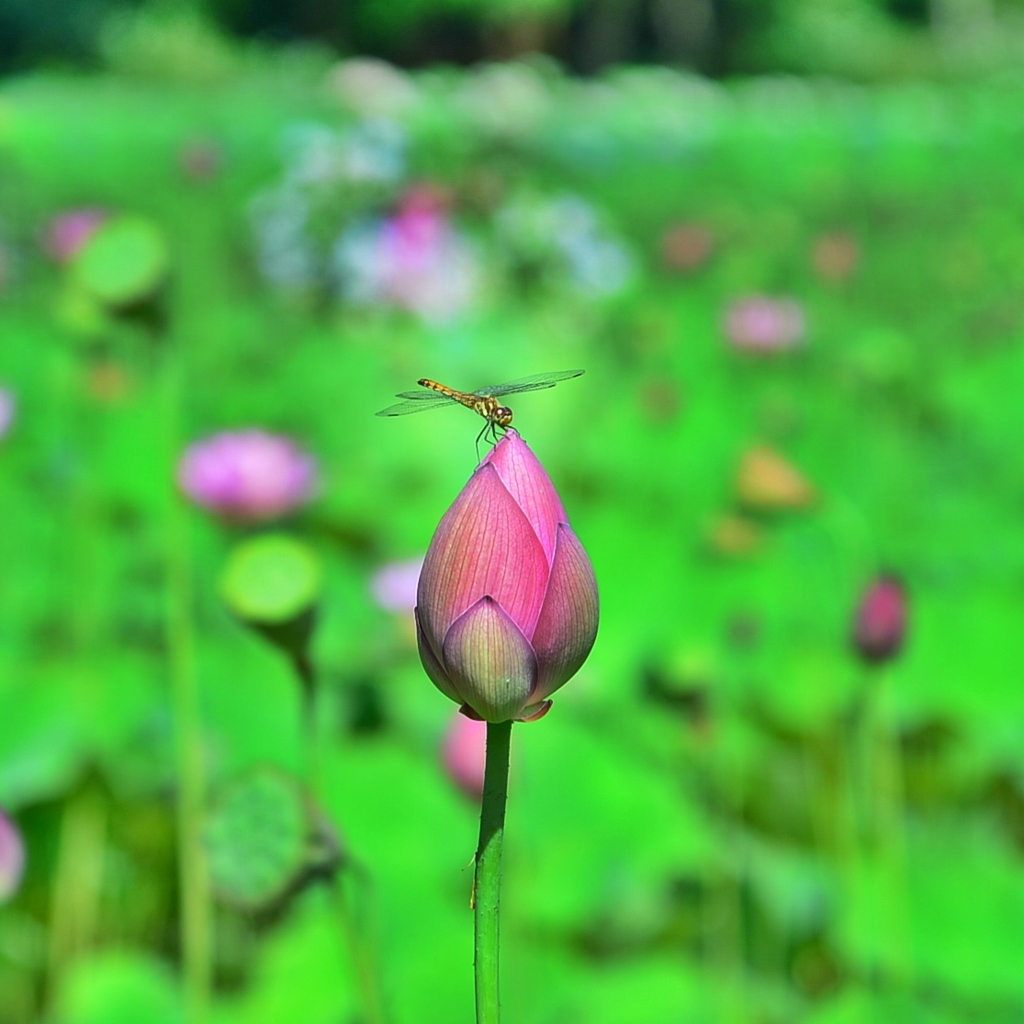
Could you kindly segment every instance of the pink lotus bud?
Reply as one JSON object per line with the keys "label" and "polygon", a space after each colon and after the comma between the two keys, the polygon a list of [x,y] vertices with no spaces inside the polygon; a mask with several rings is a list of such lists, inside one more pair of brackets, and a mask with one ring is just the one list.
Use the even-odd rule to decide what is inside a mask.
{"label": "pink lotus bud", "polygon": [[5,901],[15,893],[19,887],[24,870],[25,858],[24,843],[17,825],[0,809],[0,903]]}
{"label": "pink lotus bud", "polygon": [[903,644],[907,625],[907,607],[905,591],[900,581],[893,576],[880,576],[867,588],[856,611],[853,630],[853,645],[864,661],[875,663],[885,661],[897,656]]}
{"label": "pink lotus bud", "polygon": [[55,216],[49,222],[45,231],[44,247],[48,255],[58,264],[70,263],[108,218],[108,213],[100,208],[84,207],[66,211]]}
{"label": "pink lotus bud", "polygon": [[271,520],[291,511],[310,500],[315,489],[316,467],[313,458],[299,449],[290,439],[257,429],[218,433],[191,445],[182,457],[178,470],[178,481],[184,492],[195,502],[233,521],[248,522]]}
{"label": "pink lotus bud", "polygon": [[420,656],[428,676],[445,695],[463,706],[464,713],[493,722],[540,717],[550,706],[549,696],[577,673],[594,644],[598,623],[598,594],[593,570],[585,551],[568,524],[559,497],[540,463],[515,431],[510,429],[481,463],[438,526],[427,553],[419,582],[416,614]]}
{"label": "pink lotus bud", "polygon": [[486,723],[455,713],[443,740],[442,759],[447,774],[460,790],[473,799],[479,799],[483,794],[486,756]]}
{"label": "pink lotus bud", "polygon": [[728,341],[736,348],[748,351],[767,353],[793,348],[803,340],[805,332],[805,319],[801,306],[793,299],[776,299],[765,296],[751,296],[733,302],[726,310],[723,320],[723,330]]}

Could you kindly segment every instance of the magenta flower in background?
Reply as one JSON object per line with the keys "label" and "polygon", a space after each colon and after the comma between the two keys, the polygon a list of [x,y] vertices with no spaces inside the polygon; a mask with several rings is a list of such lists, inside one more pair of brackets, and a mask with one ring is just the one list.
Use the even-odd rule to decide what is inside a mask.
{"label": "magenta flower in background", "polygon": [[443,740],[442,747],[442,760],[447,776],[461,791],[474,800],[479,800],[483,794],[486,757],[486,722],[470,718],[460,713],[455,713]]}
{"label": "magenta flower in background", "polygon": [[25,856],[24,843],[20,832],[14,821],[0,808],[0,903],[6,902],[19,888],[25,865]]}
{"label": "magenta flower in background", "polygon": [[4,436],[10,428],[15,416],[17,405],[14,394],[4,387],[0,387],[0,439]]}
{"label": "magenta flower in background", "polygon": [[480,275],[477,261],[469,245],[455,229],[448,215],[446,197],[437,189],[424,185],[413,188],[404,196],[395,215],[381,222],[355,223],[340,236],[332,260],[345,297],[356,302],[391,305],[408,310],[429,321],[441,322],[461,314],[474,300]]}
{"label": "magenta flower in background", "polygon": [[45,230],[44,249],[53,260],[60,264],[66,264],[72,261],[109,217],[108,211],[91,206],[66,211],[56,215],[49,222]]}
{"label": "magenta flower in background", "polygon": [[416,615],[420,656],[428,676],[444,694],[461,705],[464,713],[492,722],[540,717],[550,706],[549,697],[578,671],[593,646],[598,626],[598,594],[591,562],[569,525],[557,493],[542,466],[516,431],[510,429],[481,463],[438,526],[427,553],[419,583]]}
{"label": "magenta flower in background", "polygon": [[870,663],[884,662],[896,656],[902,648],[907,628],[907,604],[905,590],[899,579],[884,574],[870,584],[864,593],[855,614],[853,629],[853,645],[862,659]]}
{"label": "magenta flower in background", "polygon": [[422,557],[404,561],[388,563],[374,573],[370,581],[370,590],[377,604],[386,611],[399,612],[412,612],[416,605],[418,580],[424,561]]}
{"label": "magenta flower in background", "polygon": [[779,299],[758,295],[735,300],[727,308],[723,317],[722,327],[727,340],[735,347],[742,350],[767,353],[793,348],[803,340],[806,328],[804,313],[799,303],[792,299]]}
{"label": "magenta flower in background", "polygon": [[178,466],[178,481],[185,494],[196,503],[234,521],[253,522],[274,519],[308,502],[313,496],[316,485],[316,463],[312,457],[300,449],[288,438],[254,428],[244,430],[223,432],[194,443],[185,452]]}

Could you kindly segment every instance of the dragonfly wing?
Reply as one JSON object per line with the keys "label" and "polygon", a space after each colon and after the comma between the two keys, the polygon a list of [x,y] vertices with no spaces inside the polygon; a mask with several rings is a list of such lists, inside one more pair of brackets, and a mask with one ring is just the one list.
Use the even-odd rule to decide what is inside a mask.
{"label": "dragonfly wing", "polygon": [[377,412],[376,416],[399,416],[439,408],[454,404],[443,395],[425,396],[436,400],[426,401],[418,400],[422,397],[416,394],[416,398],[397,403]]}
{"label": "dragonfly wing", "polygon": [[416,391],[410,391],[398,393],[396,397],[414,401],[432,401],[436,402],[443,401],[450,401],[449,397],[441,393],[426,389]]}
{"label": "dragonfly wing", "polygon": [[473,392],[478,396],[490,396],[497,397],[549,388],[561,381],[577,377],[583,374],[583,369],[571,370],[540,374],[517,379],[500,385],[488,386]]}

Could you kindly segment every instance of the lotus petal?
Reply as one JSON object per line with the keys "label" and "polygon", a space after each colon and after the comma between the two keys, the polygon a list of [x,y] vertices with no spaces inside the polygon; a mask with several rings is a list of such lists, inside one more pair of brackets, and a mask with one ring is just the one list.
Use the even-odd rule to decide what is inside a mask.
{"label": "lotus petal", "polygon": [[449,678],[442,664],[434,652],[421,624],[418,606],[415,611],[418,650],[425,671],[430,679],[439,690],[456,703],[462,703],[463,699]]}
{"label": "lotus petal", "polygon": [[422,627],[436,652],[454,621],[485,595],[493,597],[527,637],[531,636],[544,599],[549,570],[542,546],[526,518],[500,480],[494,467],[485,464],[475,473],[441,521],[428,549],[419,583],[418,600]]}
{"label": "lotus petal", "polygon": [[533,701],[544,699],[560,687],[578,671],[592,648],[597,633],[599,609],[597,586],[592,566],[580,542],[567,524],[561,524],[557,532],[556,547],[548,590],[532,641],[540,668],[537,690],[530,696]]}
{"label": "lotus petal", "polygon": [[445,638],[443,649],[443,660],[450,677],[466,702],[485,720],[495,722],[507,721],[519,715],[533,691],[537,677],[537,659],[529,642],[512,619],[492,597],[486,595],[455,621]]}
{"label": "lotus petal", "polygon": [[567,517],[561,502],[549,477],[531,450],[515,431],[509,431],[499,444],[485,458],[483,464],[493,466],[501,480],[534,529],[543,547],[549,566],[554,556],[555,534],[558,524],[567,522]]}

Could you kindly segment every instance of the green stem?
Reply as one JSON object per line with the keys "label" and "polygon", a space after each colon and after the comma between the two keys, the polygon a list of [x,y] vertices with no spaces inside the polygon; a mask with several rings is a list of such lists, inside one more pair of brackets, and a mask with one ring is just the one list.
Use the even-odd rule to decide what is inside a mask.
{"label": "green stem", "polygon": [[896,983],[906,986],[911,982],[913,970],[910,944],[907,890],[905,819],[902,760],[898,729],[891,707],[891,668],[885,667],[878,674],[871,690],[871,717],[874,763],[872,822],[878,849],[891,949],[891,969]]}
{"label": "green stem", "polygon": [[[343,861],[333,874],[330,885],[339,925],[344,935],[361,1000],[364,1024],[384,1024],[385,1017],[369,946],[357,921],[345,890],[346,865]],[[291,661],[302,691],[303,725],[306,737],[306,762],[307,784],[325,816],[327,811],[323,788],[323,765],[319,707],[321,691],[315,664],[306,649],[292,653]]]}
{"label": "green stem", "polygon": [[62,818],[53,883],[49,937],[49,1005],[53,1006],[65,968],[83,951],[91,946],[95,937],[103,881],[107,820],[106,806],[97,792],[89,787],[67,800]]}
{"label": "green stem", "polygon": [[375,972],[367,946],[346,892],[346,872],[343,864],[333,879],[333,897],[337,910],[339,922],[349,947],[354,972],[362,1001],[365,1024],[382,1024],[386,1020],[375,978]]}
{"label": "green stem", "polygon": [[474,893],[475,923],[475,979],[477,1024],[498,1024],[500,1017],[499,994],[499,911],[502,849],[507,791],[510,742],[512,723],[487,723],[485,780],[481,808],[480,835],[476,858]]}
{"label": "green stem", "polygon": [[[167,591],[166,624],[172,703],[175,727],[175,765],[178,791],[177,824],[180,896],[180,942],[182,951],[187,1024],[201,1024],[207,1018],[212,980],[212,915],[209,874],[202,837],[206,782],[203,762],[202,731],[191,613],[192,589],[185,513],[177,494],[171,493],[167,517]],[[172,466],[178,450],[179,371],[175,351],[165,353],[165,420],[168,436],[169,461]],[[168,479],[174,479],[169,468]]]}

